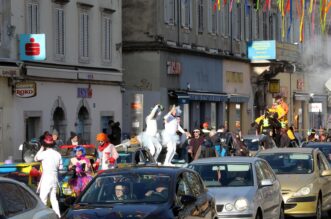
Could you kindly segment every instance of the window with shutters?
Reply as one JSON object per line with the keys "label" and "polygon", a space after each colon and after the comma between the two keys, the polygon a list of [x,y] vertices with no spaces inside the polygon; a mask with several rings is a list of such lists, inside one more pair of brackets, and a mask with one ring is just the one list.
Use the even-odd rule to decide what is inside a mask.
{"label": "window with shutters", "polygon": [[82,62],[88,62],[89,58],[89,13],[88,9],[82,8],[81,7],[79,14],[79,61]]}
{"label": "window with shutters", "polygon": [[184,28],[188,29],[192,28],[192,1],[190,0],[181,0],[181,24]]}
{"label": "window with shutters", "polygon": [[171,25],[175,25],[176,21],[176,0],[164,0],[164,20],[166,24]]}
{"label": "window with shutters", "polygon": [[40,32],[39,27],[39,2],[34,0],[35,1],[28,1],[26,4],[26,28],[27,28],[26,32],[29,33],[33,34],[38,33]]}
{"label": "window with shutters", "polygon": [[204,27],[203,19],[204,15],[204,5],[203,1],[205,0],[199,0],[198,3],[198,31],[199,33],[203,33]]}
{"label": "window with shutters", "polygon": [[209,3],[208,8],[208,32],[212,34],[217,34],[218,30],[218,9],[214,10],[214,0],[209,0],[208,3]]}
{"label": "window with shutters", "polygon": [[268,16],[267,12],[263,12],[263,27],[262,25],[263,31],[263,40],[267,40],[269,39],[268,32],[268,22],[267,20]]}
{"label": "window with shutters", "polygon": [[236,16],[237,14],[236,19],[237,23],[236,24],[236,39],[241,40],[241,17],[242,19],[241,12],[242,12],[241,8],[241,4],[239,3],[237,3],[236,6]]}
{"label": "window with shutters", "polygon": [[111,14],[105,13],[104,12],[102,19],[102,53],[103,61],[109,63],[111,62],[112,54],[112,25]]}
{"label": "window with shutters", "polygon": [[247,5],[245,9],[245,39],[246,41],[250,41],[252,38],[252,30],[251,32],[252,28],[252,10],[250,5]]}
{"label": "window with shutters", "polygon": [[64,9],[60,7],[56,7],[54,10],[54,21],[55,29],[54,27],[55,32],[54,36],[55,42],[55,56],[58,58],[64,58],[65,52],[65,26]]}

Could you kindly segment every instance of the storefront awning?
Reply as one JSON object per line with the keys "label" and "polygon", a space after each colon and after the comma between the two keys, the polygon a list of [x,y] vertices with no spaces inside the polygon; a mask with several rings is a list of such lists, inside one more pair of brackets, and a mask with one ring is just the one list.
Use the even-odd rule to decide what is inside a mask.
{"label": "storefront awning", "polygon": [[186,92],[182,91],[174,91],[172,90],[168,92],[168,94],[170,97],[178,99],[178,103],[181,104],[187,104],[189,101],[190,97]]}
{"label": "storefront awning", "polygon": [[230,98],[230,102],[233,103],[245,103],[249,101],[249,96],[238,95],[236,94],[231,94]]}
{"label": "storefront awning", "polygon": [[188,92],[190,99],[190,100],[201,101],[221,102],[223,102],[227,101],[227,94],[214,93],[200,92]]}
{"label": "storefront awning", "polygon": [[294,100],[301,101],[309,101],[310,99],[310,95],[307,93],[294,93]]}

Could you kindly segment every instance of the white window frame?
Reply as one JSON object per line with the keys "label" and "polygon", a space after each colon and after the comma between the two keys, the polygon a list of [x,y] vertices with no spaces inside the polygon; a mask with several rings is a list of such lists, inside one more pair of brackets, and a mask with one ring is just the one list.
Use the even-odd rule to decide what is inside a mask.
{"label": "white window frame", "polygon": [[197,11],[197,27],[198,33],[203,33],[204,29],[204,6],[205,8],[204,4],[204,0],[198,0]]}
{"label": "white window frame", "polygon": [[90,48],[89,41],[90,33],[89,35],[90,25],[90,16],[89,9],[85,7],[80,7],[79,10],[78,25],[79,23],[78,42],[78,46],[79,62],[81,62],[85,63],[89,62]]}
{"label": "white window frame", "polygon": [[54,42],[55,47],[54,52],[55,50],[55,55],[56,59],[61,60],[63,60],[65,56],[65,32],[66,34],[65,27],[65,13],[64,8],[60,5],[56,5],[54,8]]}
{"label": "white window frame", "polygon": [[177,5],[177,1],[180,1],[178,0],[164,0],[164,22],[169,25],[174,25],[176,24],[177,16],[177,11],[176,13]]}
{"label": "white window frame", "polygon": [[191,29],[193,25],[192,24],[192,15],[193,17],[192,10],[192,0],[181,0],[181,26],[186,29]]}
{"label": "white window frame", "polygon": [[35,0],[30,0],[26,2],[26,33],[34,34],[39,33],[40,33],[40,14],[39,5],[39,1]]}
{"label": "white window frame", "polygon": [[110,13],[102,13],[102,21],[101,25],[102,33],[102,59],[104,63],[110,64],[112,61],[113,46],[112,39],[112,14]]}
{"label": "white window frame", "polygon": [[219,11],[213,9],[213,0],[209,0],[208,3],[208,33],[212,34],[213,35],[217,35],[218,33],[218,29],[219,29],[218,25],[219,15]]}

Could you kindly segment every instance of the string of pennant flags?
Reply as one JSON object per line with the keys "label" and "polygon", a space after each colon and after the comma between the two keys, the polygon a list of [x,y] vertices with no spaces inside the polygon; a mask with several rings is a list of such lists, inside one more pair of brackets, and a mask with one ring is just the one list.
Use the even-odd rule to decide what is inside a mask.
{"label": "string of pennant flags", "polygon": [[[304,32],[305,14],[309,13],[308,14],[311,21],[311,29],[312,33],[315,33],[315,17],[316,5],[318,0],[276,0],[277,2],[278,9],[281,14],[282,20],[282,30],[281,34],[283,39],[285,38],[285,18],[288,13],[290,18],[289,26],[287,32],[287,36],[289,36],[292,24],[293,18],[294,5],[299,21],[299,38],[300,42],[304,42]],[[319,9],[321,33],[325,33],[326,27],[326,18],[331,6],[331,0],[328,3],[327,0],[319,0]],[[256,10],[263,10],[264,12],[271,9],[271,0],[258,0],[254,0]],[[213,7],[212,7],[214,11],[219,10],[227,4],[227,0],[213,0]],[[232,13],[232,7],[235,0],[229,0],[229,12]],[[248,0],[244,0],[245,2],[245,9],[247,13],[249,10],[249,5]],[[236,0],[237,3],[240,3],[241,0]]]}

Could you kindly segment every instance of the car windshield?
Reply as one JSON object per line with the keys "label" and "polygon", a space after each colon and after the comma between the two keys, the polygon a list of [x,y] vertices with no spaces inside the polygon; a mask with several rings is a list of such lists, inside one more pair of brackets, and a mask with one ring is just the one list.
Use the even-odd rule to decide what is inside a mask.
{"label": "car windshield", "polygon": [[244,143],[250,151],[255,151],[259,150],[259,143],[258,139],[244,139],[244,141],[243,139]]}
{"label": "car windshield", "polygon": [[247,163],[212,163],[208,164],[191,164],[189,167],[199,173],[207,187],[234,187],[253,186],[253,177],[251,164]]}
{"label": "car windshield", "polygon": [[170,184],[171,180],[169,175],[157,174],[133,173],[126,173],[124,174],[119,174],[100,176],[94,180],[81,197],[78,203],[85,203],[91,205],[105,204],[110,203],[160,203],[168,201]]}
{"label": "car windshield", "polygon": [[303,147],[316,148],[318,148],[325,156],[330,164],[331,164],[331,144],[304,144]]}
{"label": "car windshield", "polygon": [[311,154],[301,153],[278,153],[274,154],[261,154],[257,156],[264,159],[270,164],[270,165],[276,174],[309,174],[313,172],[313,168],[312,163],[313,165]]}

